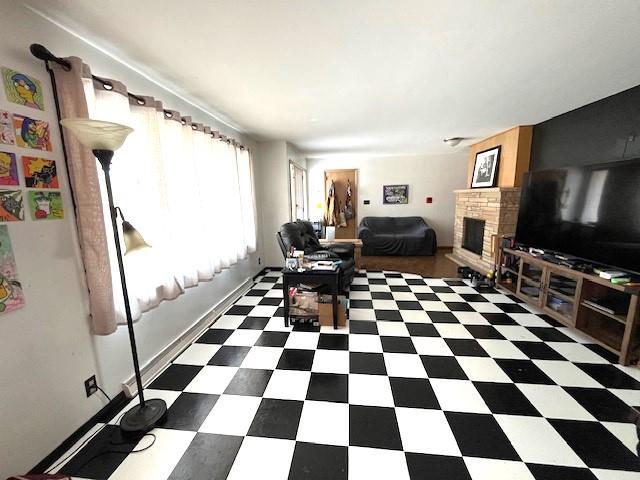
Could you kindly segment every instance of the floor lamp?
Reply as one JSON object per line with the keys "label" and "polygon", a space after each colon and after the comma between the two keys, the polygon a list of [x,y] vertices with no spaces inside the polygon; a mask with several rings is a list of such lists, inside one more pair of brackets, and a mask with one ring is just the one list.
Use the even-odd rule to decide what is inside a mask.
{"label": "floor lamp", "polygon": [[[139,404],[127,411],[121,419],[120,425],[123,432],[130,434],[142,434],[152,429],[166,417],[167,409],[165,401],[161,399],[152,399],[146,400],[144,396],[131,311],[126,281],[117,222],[118,208],[114,206],[110,175],[110,166],[115,150],[121,147],[127,136],[134,130],[127,126],[109,122],[80,118],[72,118],[59,121],[77,138],[81,144],[91,149],[93,153],[100,163],[104,174],[117,257],[129,336],[139,399]],[[123,216],[123,234],[125,242],[126,253],[148,246],[140,234],[130,223],[125,221]]]}

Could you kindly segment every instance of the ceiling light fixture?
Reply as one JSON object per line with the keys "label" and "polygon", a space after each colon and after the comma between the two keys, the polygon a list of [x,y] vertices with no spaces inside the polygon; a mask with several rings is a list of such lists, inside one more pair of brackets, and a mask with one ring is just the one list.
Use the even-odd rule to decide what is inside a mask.
{"label": "ceiling light fixture", "polygon": [[442,141],[448,145],[452,147],[454,147],[461,143],[465,138],[463,137],[449,137],[451,138],[446,138]]}

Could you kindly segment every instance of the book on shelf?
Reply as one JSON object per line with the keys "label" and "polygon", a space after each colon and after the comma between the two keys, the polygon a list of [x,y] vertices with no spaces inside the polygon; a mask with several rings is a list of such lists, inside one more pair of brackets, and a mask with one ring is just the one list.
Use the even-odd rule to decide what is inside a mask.
{"label": "book on shelf", "polygon": [[610,298],[593,297],[587,298],[582,302],[594,308],[612,315],[624,315],[628,307],[628,303],[623,297],[617,298]]}

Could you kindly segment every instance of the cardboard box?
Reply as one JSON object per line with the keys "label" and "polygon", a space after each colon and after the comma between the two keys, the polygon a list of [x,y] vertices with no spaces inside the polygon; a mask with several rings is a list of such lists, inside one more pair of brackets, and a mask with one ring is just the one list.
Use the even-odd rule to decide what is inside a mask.
{"label": "cardboard box", "polygon": [[[333,308],[330,295],[322,295],[318,304],[318,316],[320,325],[329,326],[333,326]],[[338,315],[338,326],[346,326],[347,315],[346,314],[348,300],[343,296],[339,296],[338,299],[337,311]]]}

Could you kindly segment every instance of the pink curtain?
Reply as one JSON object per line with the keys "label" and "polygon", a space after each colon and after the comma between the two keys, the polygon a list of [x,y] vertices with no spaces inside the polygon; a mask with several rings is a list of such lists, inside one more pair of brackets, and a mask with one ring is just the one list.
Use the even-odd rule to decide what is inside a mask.
{"label": "pink curtain", "polygon": [[[110,263],[98,174],[95,158],[90,150],[83,146],[68,133],[64,135],[70,179],[76,209],[75,213],[88,290],[92,332],[98,335],[107,335],[113,333],[117,327],[114,303]],[[56,64],[52,65],[55,77],[62,118],[89,117],[82,78],[83,70],[82,61],[76,57],[68,57],[73,67],[68,71]]]}

